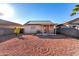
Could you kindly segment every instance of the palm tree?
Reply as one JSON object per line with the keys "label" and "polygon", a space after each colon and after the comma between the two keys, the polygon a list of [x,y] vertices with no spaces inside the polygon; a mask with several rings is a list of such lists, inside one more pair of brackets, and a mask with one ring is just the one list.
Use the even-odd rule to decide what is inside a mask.
{"label": "palm tree", "polygon": [[73,15],[79,14],[78,11],[79,13],[79,4],[77,4],[73,10],[71,14],[71,16],[75,16]]}

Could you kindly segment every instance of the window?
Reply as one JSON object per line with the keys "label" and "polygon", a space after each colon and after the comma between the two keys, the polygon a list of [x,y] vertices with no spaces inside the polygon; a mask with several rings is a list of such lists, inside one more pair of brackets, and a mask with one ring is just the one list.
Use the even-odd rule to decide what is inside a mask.
{"label": "window", "polygon": [[31,29],[35,29],[35,26],[31,26]]}

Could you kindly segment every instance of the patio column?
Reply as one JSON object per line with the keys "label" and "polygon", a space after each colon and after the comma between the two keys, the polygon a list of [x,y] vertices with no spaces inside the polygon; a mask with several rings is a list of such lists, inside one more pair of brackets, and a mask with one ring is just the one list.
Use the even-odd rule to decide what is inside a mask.
{"label": "patio column", "polygon": [[49,34],[51,32],[50,30],[51,28],[49,23],[49,25]]}
{"label": "patio column", "polygon": [[41,25],[42,29],[42,33],[44,33],[44,27],[45,26]]}
{"label": "patio column", "polygon": [[56,26],[54,24],[54,33],[56,36]]}

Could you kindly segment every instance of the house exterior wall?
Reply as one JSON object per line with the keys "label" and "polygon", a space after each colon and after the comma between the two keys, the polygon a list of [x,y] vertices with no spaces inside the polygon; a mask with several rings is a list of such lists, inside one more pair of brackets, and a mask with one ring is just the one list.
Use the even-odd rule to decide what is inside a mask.
{"label": "house exterior wall", "polygon": [[76,26],[79,27],[79,18],[75,19],[73,22],[73,20],[69,22],[64,23],[64,25],[68,25],[70,27]]}
{"label": "house exterior wall", "polygon": [[25,26],[24,27],[24,33],[36,33],[37,29],[38,30],[42,31],[42,27],[39,25],[27,25]]}
{"label": "house exterior wall", "polygon": [[[39,31],[44,32],[45,30],[45,29],[44,25],[25,25],[24,28],[24,33],[36,33],[39,29]],[[52,31],[53,33],[54,25],[49,26],[51,25],[47,25],[47,27],[51,33]]]}
{"label": "house exterior wall", "polygon": [[[13,34],[14,32],[14,28],[19,26],[15,25],[17,26],[11,25],[7,26],[9,25],[0,25],[0,35],[2,35]],[[20,26],[18,27],[23,27],[21,26]]]}

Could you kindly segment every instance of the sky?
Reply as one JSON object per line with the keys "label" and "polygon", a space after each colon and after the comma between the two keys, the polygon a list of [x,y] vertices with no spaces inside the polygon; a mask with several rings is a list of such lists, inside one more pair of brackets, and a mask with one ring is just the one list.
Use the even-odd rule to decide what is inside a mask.
{"label": "sky", "polygon": [[14,16],[12,18],[8,19],[10,21],[19,23],[23,24],[27,22],[28,21],[35,20],[40,21],[38,20],[42,21],[45,20],[49,20],[53,22],[54,23],[56,23],[60,24],[74,19],[79,17],[79,15],[71,16],[70,15],[72,12],[72,10],[76,4],[77,3],[11,3],[7,5],[11,5],[9,6],[13,9],[14,13]]}

